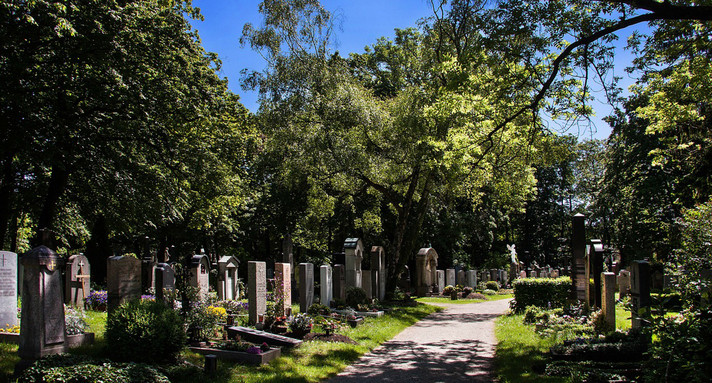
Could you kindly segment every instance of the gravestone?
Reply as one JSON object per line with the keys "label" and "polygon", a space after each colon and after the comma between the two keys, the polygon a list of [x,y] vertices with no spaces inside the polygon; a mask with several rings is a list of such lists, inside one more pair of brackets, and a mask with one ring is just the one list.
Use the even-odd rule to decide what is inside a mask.
{"label": "gravestone", "polygon": [[386,272],[385,253],[384,248],[380,246],[372,246],[370,256],[372,286],[375,297],[381,301],[385,299],[387,271]]}
{"label": "gravestone", "polygon": [[150,256],[146,256],[141,259],[141,271],[142,291],[146,291],[151,288],[155,288],[155,282],[154,280],[156,264],[154,257]]}
{"label": "gravestone", "polygon": [[346,287],[345,282],[345,268],[343,264],[335,264],[333,270],[333,291],[334,299],[344,301],[345,299],[345,291]]}
{"label": "gravestone", "polygon": [[62,275],[61,271],[64,265],[64,260],[52,250],[44,246],[40,246],[24,254],[20,260],[23,266],[24,277],[23,282],[21,324],[18,354],[23,360],[18,364],[23,367],[32,361],[48,355],[61,353],[66,351],[65,323],[62,286]]}
{"label": "gravestone", "polygon": [[466,285],[473,288],[473,289],[477,287],[477,274],[476,270],[468,270],[466,274],[467,278],[467,281]]}
{"label": "gravestone", "polygon": [[559,275],[559,271],[558,269],[554,269],[554,271],[553,269],[550,277],[553,278],[559,278],[560,274]]}
{"label": "gravestone", "polygon": [[273,346],[291,348],[301,345],[302,341],[297,339],[250,328],[237,326],[227,328],[228,337],[233,339],[238,336],[245,341],[252,342],[257,344],[266,343]]}
{"label": "gravestone", "polygon": [[208,296],[210,283],[209,281],[210,267],[210,262],[208,256],[204,254],[196,254],[191,259],[189,270],[189,286],[198,288],[201,299],[204,299]]}
{"label": "gravestone", "polygon": [[67,261],[65,273],[65,303],[77,307],[84,308],[85,300],[89,295],[91,279],[90,278],[91,271],[88,258],[81,254],[73,255]]}
{"label": "gravestone", "polygon": [[332,273],[332,269],[330,265],[321,265],[320,268],[320,300],[321,304],[330,307],[331,303],[333,299],[333,288]]}
{"label": "gravestone", "polygon": [[116,308],[124,303],[141,297],[142,290],[141,277],[141,261],[135,257],[129,256],[112,256],[107,259],[107,310],[110,314]]}
{"label": "gravestone", "polygon": [[601,240],[597,239],[593,239],[590,241],[589,252],[589,261],[591,264],[591,273],[593,274],[594,284],[594,300],[593,302],[596,307],[601,308],[602,306],[602,300],[601,296],[602,292],[601,285],[601,275],[603,272],[603,261],[604,249]]}
{"label": "gravestone", "polygon": [[266,263],[259,261],[248,261],[248,301],[249,323],[254,325],[258,322],[258,318],[264,314],[266,310]]}
{"label": "gravestone", "polygon": [[374,298],[372,284],[371,270],[362,270],[362,284],[361,282],[362,288],[366,294],[366,296],[369,300]]}
{"label": "gravestone", "polygon": [[498,279],[498,271],[495,269],[490,269],[489,271],[490,275],[490,279],[489,280],[493,281],[497,281]]}
{"label": "gravestone", "polygon": [[572,238],[571,242],[572,250],[572,266],[571,277],[575,290],[575,298],[582,301],[588,301],[587,291],[589,283],[586,274],[587,261],[586,258],[585,221],[585,216],[581,214],[576,214],[572,219]]}
{"label": "gravestone", "polygon": [[507,273],[503,270],[499,269],[501,270],[498,271],[500,284],[504,285],[502,286],[506,285]]}
{"label": "gravestone", "polygon": [[434,248],[421,248],[416,257],[416,292],[418,296],[422,297],[432,293],[436,284],[436,271],[438,255]]}
{"label": "gravestone", "polygon": [[0,328],[4,328],[6,324],[13,326],[18,324],[17,308],[18,286],[18,257],[16,253],[5,251],[0,251]]}
{"label": "gravestone", "polygon": [[345,261],[345,277],[346,287],[361,287],[362,277],[361,263],[363,258],[364,248],[360,238],[347,238],[344,243]]}
{"label": "gravestone", "polygon": [[154,270],[154,281],[156,297],[156,301],[166,300],[165,294],[169,291],[175,290],[175,272],[173,268],[170,264],[166,263],[158,263]]}
{"label": "gravestone", "polygon": [[523,270],[519,272],[519,278],[527,278],[527,272],[524,270]]}
{"label": "gravestone", "polygon": [[645,320],[650,317],[650,264],[646,261],[633,261],[631,265],[631,285],[630,289],[631,297],[631,302],[632,328],[641,328]]}
{"label": "gravestone", "polygon": [[461,286],[465,286],[466,284],[466,273],[464,270],[461,270],[457,271],[457,284]]}
{"label": "gravestone", "polygon": [[630,272],[624,269],[620,271],[617,278],[619,294],[619,299],[623,298],[630,295]]}
{"label": "gravestone", "polygon": [[239,263],[236,257],[232,256],[223,256],[218,261],[218,285],[217,287],[218,299],[223,300],[234,300],[239,299],[238,270]]}
{"label": "gravestone", "polygon": [[291,277],[291,267],[289,263],[275,263],[275,297],[277,308],[276,307],[277,312],[284,316],[288,316],[291,312],[291,300],[292,302],[291,291],[292,284]]}
{"label": "gravestone", "polygon": [[445,271],[443,270],[436,270],[437,290],[437,291],[433,293],[442,294],[443,291],[445,286]]}
{"label": "gravestone", "polygon": [[299,263],[299,296],[300,310],[302,313],[306,313],[308,309],[314,302],[314,268],[312,263]]}
{"label": "gravestone", "polygon": [[611,329],[615,329],[616,321],[615,315],[616,305],[615,295],[616,281],[616,275],[611,272],[605,272],[600,275],[602,282],[602,301],[601,308],[606,322]]}
{"label": "gravestone", "polygon": [[445,272],[445,282],[446,286],[455,286],[456,284],[456,278],[455,269],[446,269]]}

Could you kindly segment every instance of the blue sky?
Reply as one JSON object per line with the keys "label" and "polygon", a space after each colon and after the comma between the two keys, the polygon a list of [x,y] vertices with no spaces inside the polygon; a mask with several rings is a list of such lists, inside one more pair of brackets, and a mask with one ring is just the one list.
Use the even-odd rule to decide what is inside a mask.
{"label": "blue sky", "polygon": [[[258,12],[259,0],[193,0],[193,5],[201,9],[204,18],[204,22],[196,21],[192,24],[198,30],[206,50],[217,53],[223,62],[221,76],[228,78],[230,90],[240,95],[242,103],[253,112],[257,110],[257,94],[240,89],[240,73],[241,69],[260,70],[265,66],[262,58],[248,48],[240,48],[239,40],[244,24],[249,22],[257,26],[261,25],[261,16]],[[373,44],[380,36],[393,37],[395,28],[404,28],[415,26],[418,20],[431,15],[432,11],[427,0],[322,0],[322,5],[328,10],[340,15],[342,29],[336,33],[338,51],[344,56],[351,52],[362,52],[365,46]],[[597,117],[593,119],[594,127],[593,131],[589,126],[574,127],[567,131],[582,138],[606,138],[610,132],[610,127],[599,119],[610,114],[612,107],[598,102],[594,107]],[[621,49],[620,65],[617,65],[616,75],[627,77],[622,69],[631,61]],[[624,88],[631,83],[624,80]]]}

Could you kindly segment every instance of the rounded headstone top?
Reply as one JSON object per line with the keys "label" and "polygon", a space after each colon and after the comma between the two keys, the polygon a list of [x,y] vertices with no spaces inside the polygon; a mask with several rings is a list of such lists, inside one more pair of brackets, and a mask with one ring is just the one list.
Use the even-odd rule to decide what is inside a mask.
{"label": "rounded headstone top", "polygon": [[37,264],[45,267],[49,270],[52,271],[62,266],[65,262],[64,258],[60,256],[54,251],[43,245],[37,247],[32,249],[24,254],[21,258],[20,262],[24,265]]}
{"label": "rounded headstone top", "polygon": [[431,247],[427,247],[429,248],[421,248],[418,253],[417,255],[421,257],[432,257],[436,259],[438,258],[438,255],[435,249]]}
{"label": "rounded headstone top", "polygon": [[191,266],[195,267],[199,266],[201,262],[206,262],[209,266],[209,263],[207,255],[203,254],[195,254],[191,259]]}

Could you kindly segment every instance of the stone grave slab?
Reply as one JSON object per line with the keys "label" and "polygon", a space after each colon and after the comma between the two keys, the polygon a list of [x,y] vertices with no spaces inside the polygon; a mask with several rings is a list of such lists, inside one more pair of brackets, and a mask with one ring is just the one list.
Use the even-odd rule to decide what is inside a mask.
{"label": "stone grave slab", "polygon": [[301,340],[292,338],[259,330],[238,326],[227,327],[228,334],[228,338],[233,338],[237,335],[239,335],[241,339],[258,344],[265,343],[276,346],[289,348],[296,347],[302,344]]}

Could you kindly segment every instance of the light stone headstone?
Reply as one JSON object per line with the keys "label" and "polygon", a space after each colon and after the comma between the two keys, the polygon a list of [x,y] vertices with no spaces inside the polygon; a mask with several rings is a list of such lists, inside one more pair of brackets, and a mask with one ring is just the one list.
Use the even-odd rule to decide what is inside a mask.
{"label": "light stone headstone", "polygon": [[209,281],[210,269],[210,262],[208,256],[204,254],[196,254],[191,259],[189,271],[189,285],[198,288],[201,299],[204,299],[208,296],[210,283]]}
{"label": "light stone headstone", "polygon": [[438,255],[434,248],[421,248],[416,257],[416,292],[418,296],[423,297],[432,292],[436,283],[436,272]]}
{"label": "light stone headstone", "polygon": [[464,270],[461,270],[457,271],[457,284],[461,286],[465,286],[466,284],[466,273]]}
{"label": "light stone headstone", "polygon": [[361,263],[363,259],[364,249],[362,242],[359,238],[347,238],[344,243],[345,261],[345,277],[346,287],[362,287],[361,283],[362,281],[362,274]]}
{"label": "light stone headstone", "polygon": [[89,295],[90,291],[91,277],[90,279],[91,272],[90,265],[87,257],[81,254],[70,256],[66,264],[65,277],[65,303],[77,307],[84,308],[85,300]]}
{"label": "light stone headstone", "polygon": [[617,278],[618,287],[619,295],[619,299],[630,295],[630,272],[627,270],[621,270]]}
{"label": "light stone headstone", "polygon": [[632,328],[638,328],[642,327],[646,319],[649,318],[651,313],[650,308],[650,264],[646,261],[633,261],[631,265],[631,284],[630,291],[632,308],[631,306]]}
{"label": "light stone headstone", "polygon": [[233,256],[223,256],[218,261],[218,285],[217,287],[218,299],[223,300],[235,300],[239,298],[238,270],[239,264],[237,258]]}
{"label": "light stone headstone", "polygon": [[0,251],[0,328],[4,328],[6,325],[13,326],[18,324],[17,306],[18,288],[17,282],[18,280],[18,257],[16,253],[5,251]]}
{"label": "light stone headstone", "polygon": [[559,275],[559,271],[558,269],[554,269],[554,271],[553,269],[550,277],[553,278],[559,278],[560,274]]}
{"label": "light stone headstone", "polygon": [[372,246],[370,254],[371,273],[372,285],[375,297],[381,301],[385,299],[386,283],[387,273],[386,269],[385,254],[384,248],[380,246]]}
{"label": "light stone headstone", "polygon": [[372,285],[371,270],[362,270],[362,287],[366,294],[366,296],[369,300],[374,298]]}
{"label": "light stone headstone", "polygon": [[436,270],[437,289],[438,290],[433,293],[442,294],[443,291],[445,286],[445,271],[443,270]]}
{"label": "light stone headstone", "polygon": [[581,301],[588,301],[587,291],[588,293],[589,280],[586,275],[587,264],[586,253],[585,224],[585,216],[581,214],[576,214],[572,219],[572,242],[571,240],[573,262],[572,262],[573,268],[571,272],[571,277],[575,290],[575,298]]}
{"label": "light stone headstone", "polygon": [[333,292],[332,269],[330,265],[321,265],[320,268],[320,301],[322,305],[329,307],[333,298]]}
{"label": "light stone headstone", "polygon": [[20,261],[24,267],[22,311],[18,354],[22,360],[20,364],[25,365],[30,361],[35,360],[48,355],[61,353],[66,350],[65,322],[62,285],[62,270],[65,261],[53,251],[45,246],[40,246],[33,249],[21,257]]}
{"label": "light stone headstone", "polygon": [[521,270],[519,274],[519,278],[527,278],[527,272],[525,270]]}
{"label": "light stone headstone", "polygon": [[291,279],[291,268],[290,264],[285,262],[286,263],[275,263],[275,299],[279,297],[283,298],[276,301],[277,306],[277,311],[286,317],[291,311],[291,288],[292,284]]}
{"label": "light stone headstone", "polygon": [[141,261],[131,256],[112,256],[107,259],[107,309],[109,313],[122,304],[135,299],[140,299],[142,291],[141,276]]}
{"label": "light stone headstone", "polygon": [[309,308],[314,302],[314,267],[312,263],[299,263],[299,293],[300,311],[305,314]]}
{"label": "light stone headstone", "polygon": [[248,300],[249,322],[251,324],[257,324],[260,316],[264,315],[266,311],[266,263],[261,261],[248,261]]}
{"label": "light stone headstone", "polygon": [[169,291],[175,290],[175,272],[173,268],[170,264],[166,263],[158,263],[154,270],[154,281],[156,297],[156,301],[166,300],[165,293]]}
{"label": "light stone headstone", "polygon": [[489,271],[490,277],[489,281],[497,281],[498,277],[498,273],[496,269],[490,269]]}
{"label": "light stone headstone", "polygon": [[346,287],[345,282],[345,269],[344,265],[340,264],[335,264],[333,270],[333,296],[335,300],[345,300],[345,291]]}
{"label": "light stone headstone", "polygon": [[445,272],[445,280],[446,286],[455,286],[456,284],[456,278],[455,269],[446,269]]}
{"label": "light stone headstone", "polygon": [[475,270],[468,270],[466,274],[467,278],[467,283],[466,285],[473,288],[473,289],[477,287],[477,271]]}
{"label": "light stone headstone", "polygon": [[611,272],[601,273],[602,287],[602,311],[606,322],[611,329],[615,329],[616,321],[616,302],[615,298],[616,280],[616,275]]}

